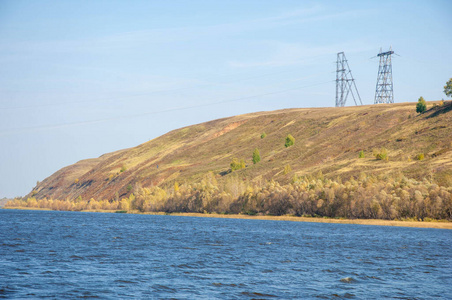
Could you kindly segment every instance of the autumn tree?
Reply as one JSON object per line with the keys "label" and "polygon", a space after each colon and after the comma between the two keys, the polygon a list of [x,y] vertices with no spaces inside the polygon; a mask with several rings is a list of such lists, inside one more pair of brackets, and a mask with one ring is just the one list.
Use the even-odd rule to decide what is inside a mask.
{"label": "autumn tree", "polygon": [[292,169],[290,165],[291,164],[286,164],[284,167],[284,175],[286,175],[292,171]]}
{"label": "autumn tree", "polygon": [[253,153],[253,157],[252,159],[254,164],[258,163],[261,159],[260,157],[260,153],[258,149],[256,148]]}
{"label": "autumn tree", "polygon": [[230,164],[231,170],[233,171],[245,168],[246,167],[245,163],[243,159],[240,160],[236,158],[233,158],[232,162]]}
{"label": "autumn tree", "polygon": [[[130,202],[127,198],[123,198],[120,202],[120,207],[122,211],[129,211],[130,209]],[[131,195],[133,195],[132,193]]]}

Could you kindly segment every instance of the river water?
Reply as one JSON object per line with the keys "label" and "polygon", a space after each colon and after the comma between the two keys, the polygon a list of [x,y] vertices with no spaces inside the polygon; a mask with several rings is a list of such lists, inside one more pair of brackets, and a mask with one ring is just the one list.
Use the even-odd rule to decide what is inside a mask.
{"label": "river water", "polygon": [[452,230],[334,224],[164,216],[41,211],[0,210],[0,298],[95,298],[210,299],[373,299],[381,298],[402,299],[447,299],[452,297]]}

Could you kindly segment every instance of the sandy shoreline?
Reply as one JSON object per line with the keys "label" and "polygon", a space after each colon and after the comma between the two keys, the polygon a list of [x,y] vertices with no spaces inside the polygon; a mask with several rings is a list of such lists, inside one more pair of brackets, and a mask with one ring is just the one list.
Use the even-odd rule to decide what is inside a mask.
{"label": "sandy shoreline", "polygon": [[237,215],[210,214],[194,213],[171,213],[171,216],[199,217],[222,218],[240,219],[261,220],[285,221],[304,222],[327,223],[350,224],[366,225],[389,226],[409,227],[424,228],[452,229],[452,222],[436,221],[429,222],[413,221],[399,221],[389,220],[367,219],[340,219],[318,218],[301,217],[291,216],[259,216]]}
{"label": "sandy shoreline", "polygon": [[[387,226],[409,227],[422,228],[452,229],[452,222],[442,221],[431,221],[427,222],[417,221],[401,221],[391,220],[369,219],[342,219],[320,218],[301,217],[291,216],[256,216],[233,214],[218,214],[214,213],[210,214],[196,213],[173,213],[169,214],[161,212],[152,213],[152,212],[143,213],[137,211],[133,212],[129,212],[129,214],[167,215],[172,216],[194,217],[215,218],[241,219],[258,220],[286,221],[303,222],[327,223],[348,224],[366,225]],[[9,207],[4,209],[35,210],[48,210],[50,209],[28,208],[19,208]],[[114,213],[117,211],[96,210],[82,211],[85,212],[91,212]]]}

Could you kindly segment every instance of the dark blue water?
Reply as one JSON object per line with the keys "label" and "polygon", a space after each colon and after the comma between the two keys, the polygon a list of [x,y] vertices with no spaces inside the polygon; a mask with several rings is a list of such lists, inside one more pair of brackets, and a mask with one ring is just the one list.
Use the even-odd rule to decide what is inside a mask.
{"label": "dark blue water", "polygon": [[164,299],[291,299],[309,298],[334,299],[347,298],[444,299],[452,297],[452,231],[448,230],[270,221],[95,213],[0,210],[0,298],[124,298],[128,297]]}

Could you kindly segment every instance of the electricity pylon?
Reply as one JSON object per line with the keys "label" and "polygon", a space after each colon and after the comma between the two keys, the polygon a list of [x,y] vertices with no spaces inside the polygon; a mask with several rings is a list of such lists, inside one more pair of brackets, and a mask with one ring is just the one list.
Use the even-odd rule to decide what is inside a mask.
{"label": "electricity pylon", "polygon": [[395,53],[393,52],[391,46],[388,52],[383,52],[380,48],[380,53],[376,56],[380,57],[379,69],[378,72],[374,104],[385,103],[394,103],[393,92],[392,62],[391,55]]}
{"label": "electricity pylon", "polygon": [[[358,98],[360,105],[362,105],[361,99],[359,94],[349,66],[346,58],[344,52],[338,52],[337,57],[336,86],[336,107],[341,107],[345,106],[346,100],[350,92],[356,105],[358,105],[357,100]],[[356,93],[356,99],[354,92],[353,93],[353,87]]]}

